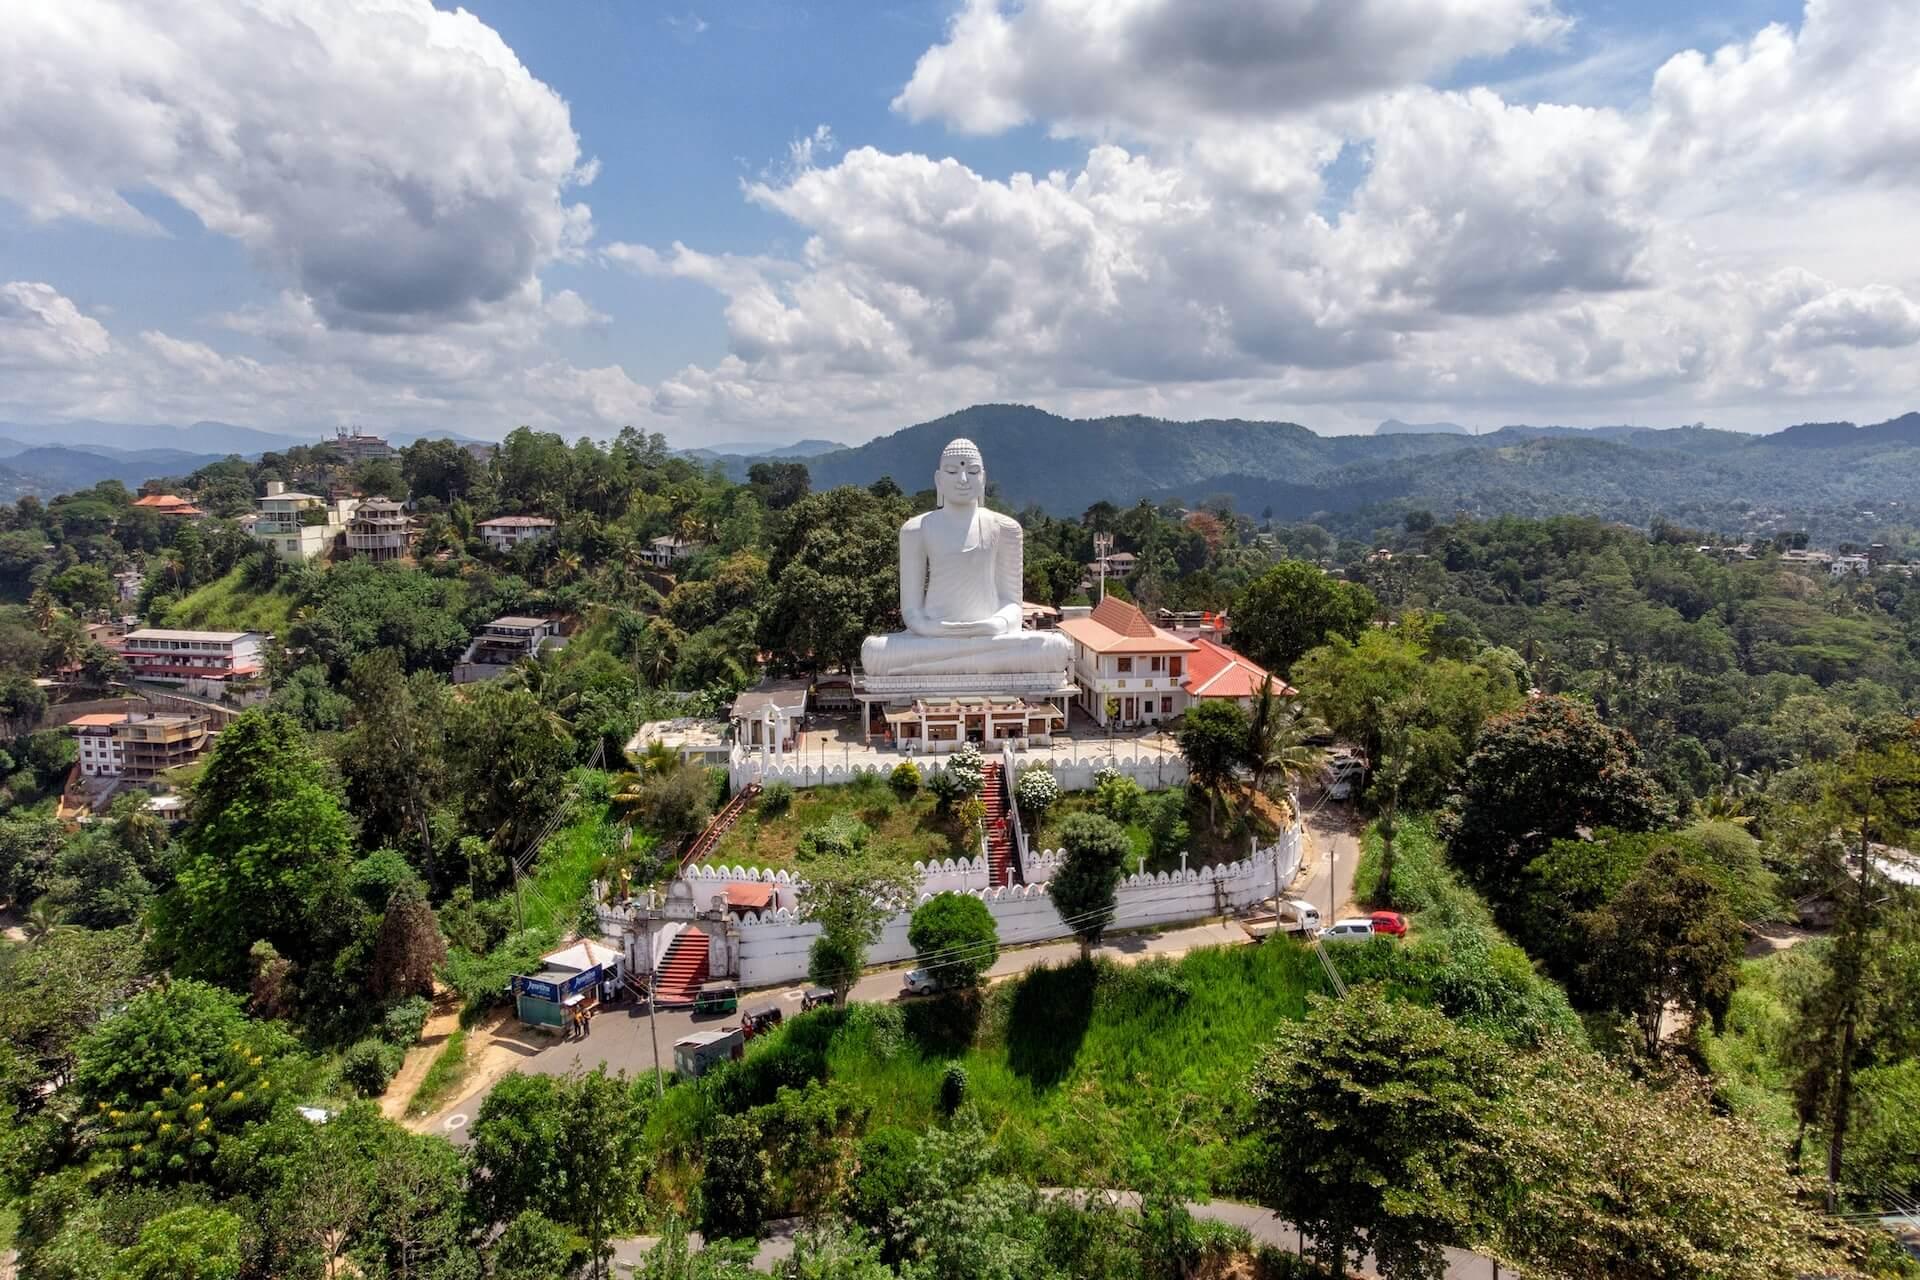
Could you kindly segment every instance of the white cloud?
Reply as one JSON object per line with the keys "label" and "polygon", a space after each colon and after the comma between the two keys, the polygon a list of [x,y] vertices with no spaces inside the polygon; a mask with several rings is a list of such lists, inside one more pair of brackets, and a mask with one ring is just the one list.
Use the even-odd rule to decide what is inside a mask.
{"label": "white cloud", "polygon": [[256,0],[226,5],[180,0],[63,0],[10,6],[0,42],[0,191],[38,219],[77,218],[133,230],[157,230],[127,199],[132,192],[155,191],[181,204],[211,230],[243,242],[265,268],[310,298],[325,324],[373,330],[399,330],[478,319],[496,308],[524,305],[542,265],[577,252],[591,233],[588,208],[566,200],[567,188],[588,178],[564,101],[523,67],[498,35],[467,11],[439,12],[426,0]]}
{"label": "white cloud", "polygon": [[86,363],[106,354],[110,345],[106,328],[80,311],[73,302],[45,283],[15,281],[0,285],[0,369],[29,370],[47,366],[60,367]]}
{"label": "white cloud", "polygon": [[[1510,103],[1489,89],[1396,88],[1340,103],[1281,69],[1306,46],[1335,56],[1354,38],[1376,52],[1381,85],[1554,33],[1560,19],[1543,5],[1442,5],[1419,51],[1395,43],[1406,10],[1391,4],[1261,6],[1257,18],[1226,5],[1028,3],[1021,8],[975,0],[921,62],[897,109],[983,133],[1038,119],[1058,133],[1131,134],[1137,143],[1094,142],[1075,170],[995,179],[954,160],[862,149],[747,188],[748,199],[788,217],[806,238],[798,254],[775,261],[623,246],[608,256],[638,269],[703,280],[726,296],[730,356],[661,382],[659,409],[682,416],[805,420],[822,412],[865,413],[879,386],[894,389],[893,426],[936,384],[952,388],[939,409],[981,398],[1018,398],[1091,413],[1160,403],[1189,412],[1297,412],[1357,405],[1511,408],[1516,416],[1696,417],[1716,409],[1750,425],[1778,424],[1796,399],[1824,416],[1849,403],[1893,410],[1919,393],[1920,271],[1898,213],[1853,216],[1862,192],[1894,190],[1920,176],[1920,100],[1894,111],[1920,89],[1920,10],[1906,0],[1813,1],[1798,32],[1775,29],[1713,55],[1670,58],[1634,102],[1618,108]],[[1359,177],[1328,192],[1343,146]],[[1288,27],[1306,12],[1320,18],[1311,40]]]}
{"label": "white cloud", "polygon": [[1066,132],[1101,132],[1116,127],[1135,136],[1185,136],[1211,123],[1245,124],[1414,83],[1464,62],[1555,39],[1568,25],[1548,0],[1023,0],[967,0],[940,44],[925,52],[893,106],[915,120],[939,119],[967,133],[995,133],[1038,119]]}

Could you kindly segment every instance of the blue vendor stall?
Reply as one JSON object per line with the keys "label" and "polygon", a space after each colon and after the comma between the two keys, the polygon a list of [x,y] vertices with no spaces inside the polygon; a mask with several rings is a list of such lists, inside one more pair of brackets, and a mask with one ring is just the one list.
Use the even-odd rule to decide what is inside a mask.
{"label": "blue vendor stall", "polygon": [[618,982],[621,954],[615,947],[584,939],[545,956],[537,973],[515,976],[511,982],[518,1017],[524,1024],[558,1030],[565,1027],[569,1013],[589,1011],[598,1005],[603,983]]}

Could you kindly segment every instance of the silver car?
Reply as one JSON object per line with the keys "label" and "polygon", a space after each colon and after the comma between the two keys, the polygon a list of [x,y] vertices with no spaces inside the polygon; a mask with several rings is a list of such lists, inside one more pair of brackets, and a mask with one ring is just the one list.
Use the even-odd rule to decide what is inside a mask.
{"label": "silver car", "polygon": [[903,994],[912,995],[926,995],[938,992],[941,988],[940,980],[935,972],[929,969],[917,968],[905,972],[903,982]]}
{"label": "silver car", "polygon": [[1343,919],[1322,930],[1319,936],[1324,941],[1368,941],[1373,937],[1375,932],[1373,923],[1370,918],[1360,917]]}

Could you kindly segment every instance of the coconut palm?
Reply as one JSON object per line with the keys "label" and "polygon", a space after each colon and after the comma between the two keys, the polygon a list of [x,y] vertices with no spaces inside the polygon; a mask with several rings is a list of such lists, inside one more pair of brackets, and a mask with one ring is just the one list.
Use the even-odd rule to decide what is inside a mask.
{"label": "coconut palm", "polygon": [[21,929],[30,947],[36,947],[54,934],[68,931],[74,927],[63,923],[60,913],[49,900],[43,897],[34,902],[23,914]]}
{"label": "coconut palm", "polygon": [[1250,714],[1247,762],[1252,774],[1253,791],[1260,792],[1268,776],[1276,773],[1286,778],[1301,779],[1315,772],[1324,761],[1324,752],[1308,744],[1309,740],[1327,733],[1327,726],[1293,698],[1282,697],[1276,693],[1271,674],[1264,678]]}

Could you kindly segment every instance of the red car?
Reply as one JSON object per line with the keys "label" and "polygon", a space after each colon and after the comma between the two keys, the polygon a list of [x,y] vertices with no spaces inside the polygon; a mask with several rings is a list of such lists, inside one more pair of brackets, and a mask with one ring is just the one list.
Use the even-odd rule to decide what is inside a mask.
{"label": "red car", "polygon": [[1403,937],[1407,931],[1407,924],[1404,916],[1399,913],[1391,911],[1377,911],[1370,914],[1375,933]]}

